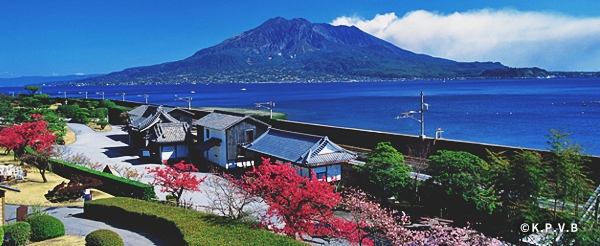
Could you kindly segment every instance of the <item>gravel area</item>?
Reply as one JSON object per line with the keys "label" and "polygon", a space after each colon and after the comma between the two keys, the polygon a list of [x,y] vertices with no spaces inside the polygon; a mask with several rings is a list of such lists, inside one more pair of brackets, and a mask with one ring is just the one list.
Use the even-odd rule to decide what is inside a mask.
{"label": "gravel area", "polygon": [[[109,164],[114,166],[133,167],[141,173],[147,173],[146,168],[152,168],[162,165],[157,162],[155,163],[141,161],[136,151],[128,146],[128,137],[127,132],[123,130],[123,126],[119,126],[111,125],[111,131],[105,132],[97,132],[82,124],[74,123],[66,124],[75,132],[77,140],[73,144],[67,145],[72,154],[82,153],[94,161],[104,164]],[[187,192],[182,197],[182,201],[191,201],[193,204],[205,206],[209,205],[208,199],[204,192]],[[160,191],[160,187],[156,186],[155,189],[158,198],[164,200],[167,193]],[[153,180],[152,176],[146,174],[140,182],[147,183]],[[197,172],[196,175],[200,178],[211,174]],[[203,183],[200,190],[208,191],[210,188]]]}

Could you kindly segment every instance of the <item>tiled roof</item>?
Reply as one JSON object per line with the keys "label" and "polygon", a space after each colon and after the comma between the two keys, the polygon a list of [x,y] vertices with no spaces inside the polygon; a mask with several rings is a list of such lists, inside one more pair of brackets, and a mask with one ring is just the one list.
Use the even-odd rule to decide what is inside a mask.
{"label": "tiled roof", "polygon": [[251,143],[245,146],[246,149],[295,163],[310,166],[316,166],[337,163],[346,162],[356,158],[356,154],[345,149],[335,144],[325,136],[318,136],[270,128],[268,131]]}
{"label": "tiled roof", "polygon": [[169,107],[165,107],[161,105],[142,105],[138,107],[127,112],[131,117],[131,118],[146,117],[155,114],[158,110],[162,110],[168,113],[169,112],[175,109],[176,108]]}
{"label": "tiled roof", "polygon": [[143,115],[135,118],[131,116],[129,127],[134,130],[140,131],[141,132],[145,131],[157,123],[161,122],[170,123],[179,123],[179,121],[171,116],[166,112],[159,106],[153,114],[147,114],[152,110],[146,110]]}
{"label": "tiled roof", "polygon": [[156,124],[153,128],[154,136],[151,140],[158,143],[166,143],[185,142],[189,140],[191,136],[190,128],[188,124],[184,122],[180,122],[176,123],[162,123]]}
{"label": "tiled roof", "polygon": [[250,119],[258,123],[263,125],[268,126],[267,124],[261,121],[255,119],[245,114],[237,113],[216,110],[194,122],[193,123],[194,126],[200,126],[217,130],[221,131],[225,130],[234,125],[246,119]]}

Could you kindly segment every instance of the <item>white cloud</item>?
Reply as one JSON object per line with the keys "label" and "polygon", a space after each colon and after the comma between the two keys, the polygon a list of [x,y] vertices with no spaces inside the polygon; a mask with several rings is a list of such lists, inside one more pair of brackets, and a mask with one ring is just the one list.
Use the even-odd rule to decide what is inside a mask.
{"label": "white cloud", "polygon": [[78,72],[80,73],[75,73],[75,75],[80,76],[86,75],[84,74],[86,73]]}
{"label": "white cloud", "polygon": [[499,61],[508,66],[515,67],[539,67],[553,71],[600,71],[600,18],[580,18],[553,13],[533,12],[524,12],[513,10],[484,10],[443,14],[421,10],[410,12],[399,18],[395,13],[379,14],[370,20],[357,17],[339,17],[332,22],[333,25],[353,25],[364,31],[410,51],[461,61]]}

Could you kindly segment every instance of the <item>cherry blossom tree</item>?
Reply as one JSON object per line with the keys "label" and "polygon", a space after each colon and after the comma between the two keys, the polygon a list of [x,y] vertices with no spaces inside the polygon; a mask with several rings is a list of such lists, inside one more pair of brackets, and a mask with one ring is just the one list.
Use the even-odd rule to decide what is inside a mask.
{"label": "cherry blossom tree", "polygon": [[148,184],[161,186],[161,192],[169,192],[176,200],[177,206],[179,206],[182,194],[187,191],[192,191],[201,192],[200,184],[206,180],[206,177],[200,178],[191,172],[199,171],[191,164],[187,164],[182,161],[172,166],[167,165],[153,168],[147,167],[146,169],[148,173],[154,175],[154,180]]}
{"label": "cherry blossom tree", "polygon": [[431,225],[429,229],[423,230],[411,230],[402,226],[393,216],[396,211],[388,210],[380,206],[380,204],[374,201],[373,197],[359,190],[351,189],[347,189],[344,193],[344,198],[340,206],[351,214],[354,221],[357,225],[355,235],[360,236],[359,240],[350,241],[363,245],[372,245],[378,241],[384,241],[392,245],[504,245],[500,240],[489,238],[467,227],[461,228],[443,226],[436,224]]}

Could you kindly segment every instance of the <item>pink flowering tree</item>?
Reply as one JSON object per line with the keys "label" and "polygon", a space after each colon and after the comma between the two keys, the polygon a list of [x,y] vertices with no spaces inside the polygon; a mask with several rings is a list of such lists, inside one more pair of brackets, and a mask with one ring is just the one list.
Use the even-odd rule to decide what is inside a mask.
{"label": "pink flowering tree", "polygon": [[402,226],[393,216],[396,211],[387,210],[374,201],[373,197],[359,190],[349,189],[345,191],[341,206],[352,215],[353,220],[357,225],[355,235],[361,236],[357,242],[362,245],[373,245],[374,241],[385,238],[385,241],[393,245],[503,245],[501,241],[492,238],[488,238],[481,234],[467,227],[463,228],[459,228],[436,225],[432,225],[428,230],[411,230]]}
{"label": "pink flowering tree", "polygon": [[201,192],[200,184],[206,180],[206,177],[200,178],[191,172],[199,171],[191,164],[187,164],[182,161],[172,166],[173,167],[167,165],[153,168],[146,167],[148,174],[154,175],[154,180],[148,184],[161,186],[161,192],[168,192],[174,197],[178,207],[179,205],[182,194],[187,191],[192,191]]}

